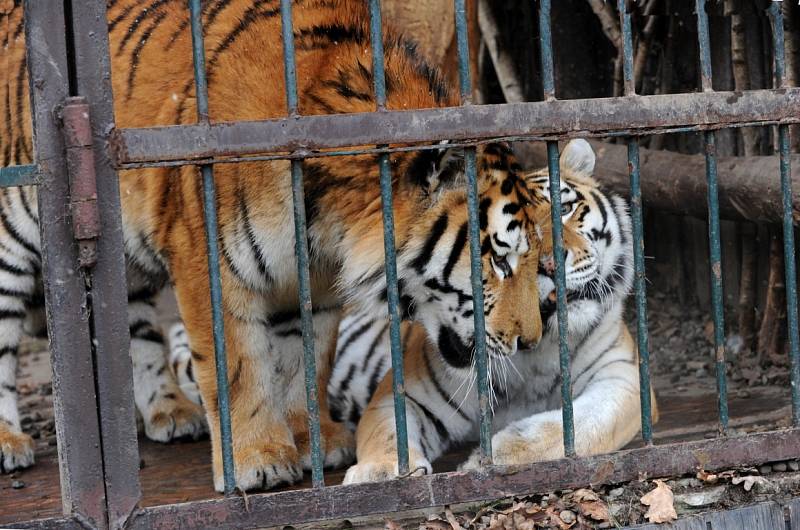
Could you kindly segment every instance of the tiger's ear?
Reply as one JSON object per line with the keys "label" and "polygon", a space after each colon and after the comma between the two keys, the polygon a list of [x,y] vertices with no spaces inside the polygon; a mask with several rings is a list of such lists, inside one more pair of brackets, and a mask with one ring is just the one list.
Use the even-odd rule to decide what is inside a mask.
{"label": "tiger's ear", "polygon": [[562,171],[567,171],[585,176],[591,176],[595,166],[596,156],[590,144],[584,139],[572,139],[565,147],[560,156],[560,167]]}

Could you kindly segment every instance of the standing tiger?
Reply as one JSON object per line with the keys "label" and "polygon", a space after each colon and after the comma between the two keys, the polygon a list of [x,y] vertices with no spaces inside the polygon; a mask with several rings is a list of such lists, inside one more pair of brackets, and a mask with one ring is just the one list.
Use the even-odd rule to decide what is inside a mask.
{"label": "standing tiger", "polygon": [[[568,337],[573,383],[576,451],[580,456],[618,450],[634,437],[640,425],[637,350],[623,320],[624,304],[632,283],[632,245],[629,214],[622,198],[605,195],[592,177],[596,157],[587,141],[576,139],[567,145],[560,159],[562,213],[566,254],[566,283],[568,291]],[[491,442],[495,464],[515,464],[558,458],[564,456],[560,406],[559,354],[552,253],[542,249],[538,279],[545,334],[540,344],[509,357],[489,355],[495,433]],[[397,476],[391,389],[390,354],[386,320],[364,312],[352,312],[343,318],[329,390],[332,417],[356,426],[357,464],[347,471],[345,483],[381,480]],[[451,444],[477,436],[478,407],[472,358],[449,355],[437,342],[428,340],[421,326],[404,324],[405,380],[410,460],[410,469],[430,473],[431,463]],[[526,181],[537,201],[550,201],[547,169],[528,174]],[[462,467],[478,467],[476,452]]]}
{"label": "standing tiger", "polygon": [[[292,193],[288,160],[217,165],[215,172],[236,485],[244,490],[297,481],[310,462],[300,334],[284,331],[299,319],[292,214]],[[223,490],[222,465],[206,255],[196,249],[204,238],[201,181],[196,167],[123,170],[120,175],[124,238],[130,274],[130,298],[145,308],[165,283],[172,282],[187,331],[193,366],[211,435],[215,489]],[[467,355],[473,344],[472,306],[463,162],[452,149],[392,154],[395,232],[401,293],[405,308],[460,355]],[[319,386],[327,388],[329,347],[336,334],[342,299],[370,313],[386,313],[381,199],[376,155],[306,159],[302,164],[305,186]],[[506,144],[491,144],[478,151],[481,253],[488,341],[494,355],[512,354],[518,343],[534,344],[542,337],[535,274],[540,244],[534,227],[535,205]],[[116,125],[123,127],[194,123],[196,115],[189,15],[183,0],[109,0],[108,9]],[[286,117],[279,1],[219,0],[204,3],[203,16],[209,81],[210,115],[216,122]],[[300,114],[374,112],[367,4],[360,0],[296,0],[293,19]],[[434,68],[418,55],[413,44],[385,28],[387,109],[452,106],[457,102]],[[32,234],[14,250],[20,262],[3,269],[1,303],[14,306],[18,322],[24,315],[24,301],[35,284],[38,241]],[[326,466],[348,464],[353,454],[352,434],[323,412],[320,425]],[[30,146],[23,141],[25,129],[13,125],[0,139],[0,152],[11,153],[2,162],[30,160]],[[167,417],[175,429],[193,422],[194,405],[183,397]],[[152,319],[131,307],[131,335],[153,338]],[[179,394],[147,396],[139,385],[134,388],[138,408],[146,408],[151,397],[174,402]],[[20,103],[26,91],[13,84],[5,105]],[[22,54],[12,64],[20,73],[16,82],[26,84]],[[141,365],[144,350],[132,343],[133,365]],[[18,426],[10,421],[0,436],[19,433]],[[325,391],[319,396],[323,411],[327,410]],[[6,200],[2,211],[20,208]],[[7,226],[5,236],[16,239]]]}

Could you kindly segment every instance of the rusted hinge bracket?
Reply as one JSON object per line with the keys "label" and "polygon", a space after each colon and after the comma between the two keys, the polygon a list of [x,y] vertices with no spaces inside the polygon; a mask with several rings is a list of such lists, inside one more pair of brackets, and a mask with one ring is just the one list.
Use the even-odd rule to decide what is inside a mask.
{"label": "rusted hinge bracket", "polygon": [[74,238],[78,244],[78,257],[80,266],[84,268],[92,268],[97,262],[96,241],[100,234],[99,214],[98,209],[95,165],[89,109],[89,105],[84,97],[68,97],[60,111],[67,156],[67,166],[69,175],[70,205]]}

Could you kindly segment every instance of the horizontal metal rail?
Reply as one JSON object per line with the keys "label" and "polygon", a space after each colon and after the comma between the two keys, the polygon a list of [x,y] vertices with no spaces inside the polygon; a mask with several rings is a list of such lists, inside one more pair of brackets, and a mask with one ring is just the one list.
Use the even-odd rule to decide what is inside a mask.
{"label": "horizontal metal rail", "polygon": [[303,150],[334,149],[343,147],[519,136],[556,135],[575,133],[585,135],[624,130],[641,134],[660,133],[679,128],[721,128],[744,122],[755,125],[778,122],[800,123],[800,88],[737,92],[720,92],[551,101],[494,105],[471,105],[452,108],[296,117],[259,121],[120,129],[112,133],[109,144],[118,166],[126,164],[183,160],[187,163],[216,157]]}
{"label": "horizontal metal rail", "polygon": [[40,180],[39,169],[38,165],[32,164],[27,165],[23,165],[4,167],[0,167],[0,188],[7,187],[34,185],[39,184]]}
{"label": "horizontal metal rail", "polygon": [[290,491],[278,493],[249,495],[247,503],[237,497],[141,509],[132,519],[130,528],[234,528],[294,525],[442,506],[467,502],[476,502],[545,491],[550,491],[592,485],[617,483],[647,477],[676,476],[699,469],[716,470],[762,463],[766,454],[775,461],[796,458],[800,440],[800,428],[782,431],[646,447],[599,456],[550,461],[521,466],[488,468],[480,471],[444,473],[383,482]]}

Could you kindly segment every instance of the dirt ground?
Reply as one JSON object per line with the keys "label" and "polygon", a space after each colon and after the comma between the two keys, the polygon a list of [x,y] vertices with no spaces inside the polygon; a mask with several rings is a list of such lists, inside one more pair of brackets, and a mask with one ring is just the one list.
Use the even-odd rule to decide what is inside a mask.
{"label": "dirt ground", "polygon": [[[653,428],[657,444],[716,436],[716,379],[712,354],[710,316],[693,305],[683,305],[666,293],[650,293],[648,302],[652,373],[662,420]],[[488,505],[453,507],[454,511],[417,514],[408,519],[337,523],[334,527],[353,526],[397,528],[607,528],[644,522],[647,508],[638,500],[656,486],[648,480],[587,490],[547,492],[524,498],[502,500]],[[59,515],[61,508],[49,362],[46,341],[29,339],[21,350],[19,386],[23,427],[37,442],[37,463],[31,469],[0,477],[0,524]],[[790,408],[787,362],[760,367],[748,352],[738,352],[736,336],[729,339],[729,378],[730,434],[774,429],[789,426]],[[800,492],[800,465],[795,461],[774,463],[755,469],[741,469],[715,478],[688,476],[667,481],[679,514],[740,505],[766,499],[786,498]],[[144,506],[213,498],[208,441],[159,445],[140,438],[141,474]],[[465,453],[465,449],[442,458],[435,466],[437,471],[453,470]],[[327,484],[339,483],[342,472],[326,474]],[[166,319],[174,316],[168,299],[163,311]],[[634,330],[635,311],[627,311]],[[636,440],[630,447],[642,445]]]}

